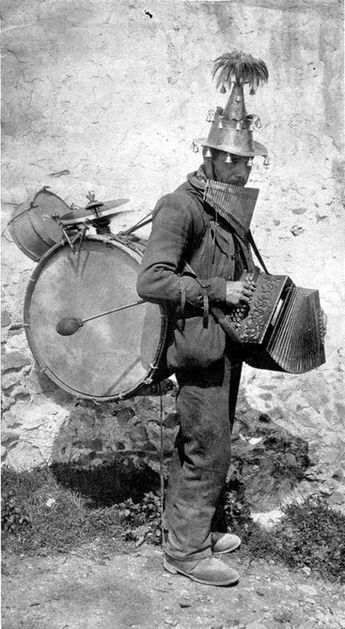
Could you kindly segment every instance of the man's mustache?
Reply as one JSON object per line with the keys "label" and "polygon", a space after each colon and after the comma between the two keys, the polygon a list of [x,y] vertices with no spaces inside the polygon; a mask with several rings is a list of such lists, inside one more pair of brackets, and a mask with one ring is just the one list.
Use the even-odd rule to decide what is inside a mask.
{"label": "man's mustache", "polygon": [[227,179],[226,183],[237,186],[243,186],[246,184],[247,180],[248,179],[240,176],[231,176]]}

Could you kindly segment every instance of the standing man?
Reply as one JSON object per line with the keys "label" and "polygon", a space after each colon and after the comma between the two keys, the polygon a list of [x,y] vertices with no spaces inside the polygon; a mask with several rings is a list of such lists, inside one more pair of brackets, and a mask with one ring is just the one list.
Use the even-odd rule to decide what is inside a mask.
{"label": "standing man", "polygon": [[249,226],[258,193],[256,189],[245,188],[255,155],[263,155],[268,160],[266,148],[253,140],[254,117],[246,113],[244,98],[244,85],[248,83],[252,93],[262,83],[267,81],[268,73],[265,62],[236,51],[221,56],[215,61],[213,74],[221,91],[232,90],[225,110],[219,107],[208,118],[212,122],[208,139],[198,141],[203,147],[203,163],[197,172],[188,175],[187,181],[174,191],[159,200],[154,210],[152,231],[143,259],[137,286],[139,295],[146,300],[165,305],[170,315],[170,334],[167,350],[167,366],[175,372],[179,388],[177,407],[180,427],[170,471],[164,517],[167,539],[165,546],[164,566],[169,572],[182,574],[204,584],[224,586],[236,583],[239,578],[237,572],[219,560],[218,556],[239,548],[240,540],[236,535],[211,532],[211,522],[219,495],[229,467],[231,431],[233,426],[242,362],[241,352],[231,336],[224,331],[224,323],[234,309],[248,304],[253,288],[251,281],[244,279],[243,273],[254,268],[248,240]]}

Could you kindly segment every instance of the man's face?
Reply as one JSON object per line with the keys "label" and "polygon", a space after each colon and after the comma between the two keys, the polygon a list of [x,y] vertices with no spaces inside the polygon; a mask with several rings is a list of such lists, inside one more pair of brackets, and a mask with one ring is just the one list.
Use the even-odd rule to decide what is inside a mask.
{"label": "man's face", "polygon": [[218,151],[216,155],[213,158],[213,167],[216,181],[243,187],[247,183],[251,170],[251,166],[248,166],[249,157],[243,157],[231,154],[231,163],[226,163],[225,161],[228,154],[222,151]]}

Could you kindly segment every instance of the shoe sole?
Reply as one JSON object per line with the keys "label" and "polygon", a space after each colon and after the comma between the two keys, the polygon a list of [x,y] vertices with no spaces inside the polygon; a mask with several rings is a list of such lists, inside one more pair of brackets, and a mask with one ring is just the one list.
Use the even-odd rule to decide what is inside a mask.
{"label": "shoe sole", "polygon": [[228,579],[223,581],[219,581],[215,582],[204,579],[199,578],[194,576],[189,573],[175,567],[168,563],[165,558],[163,561],[163,566],[166,571],[172,574],[180,574],[196,582],[207,585],[224,587],[225,586],[236,585],[239,581],[239,576],[231,580]]}
{"label": "shoe sole", "polygon": [[241,547],[241,541],[237,546],[230,548],[232,549],[227,549],[222,551],[214,552],[212,552],[212,555],[215,557],[231,553],[237,550]]}

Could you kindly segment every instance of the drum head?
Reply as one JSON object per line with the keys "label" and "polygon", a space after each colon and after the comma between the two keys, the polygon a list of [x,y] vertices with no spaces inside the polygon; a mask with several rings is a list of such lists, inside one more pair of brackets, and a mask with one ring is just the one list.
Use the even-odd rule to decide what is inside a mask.
{"label": "drum head", "polygon": [[89,398],[101,401],[111,401],[128,397],[138,391],[154,373],[161,355],[166,333],[166,317],[156,304],[143,303],[87,322],[71,336],[61,336],[55,329],[60,320],[66,317],[86,318],[139,300],[136,290],[136,282],[141,256],[126,246],[111,240],[96,236],[84,239],[79,251],[74,253],[68,245],[58,245],[44,256],[35,270],[27,292],[24,311],[25,328],[32,353],[41,367],[52,380],[64,389],[82,398]]}

